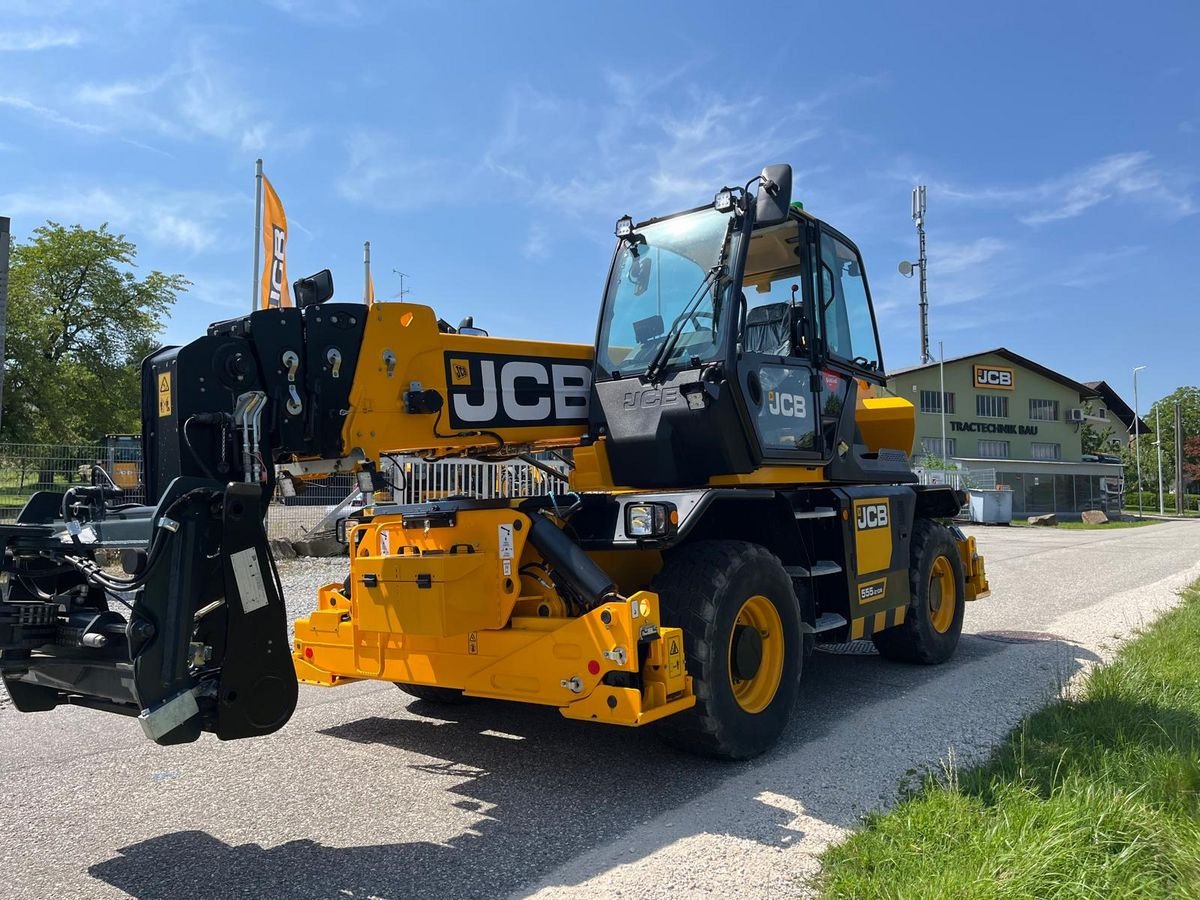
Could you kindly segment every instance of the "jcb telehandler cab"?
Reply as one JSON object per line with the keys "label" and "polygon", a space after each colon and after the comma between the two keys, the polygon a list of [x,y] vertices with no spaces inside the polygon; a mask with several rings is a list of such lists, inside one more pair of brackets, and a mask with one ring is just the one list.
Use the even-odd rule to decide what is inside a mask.
{"label": "jcb telehandler cab", "polygon": [[[552,705],[571,718],[630,725],[653,722],[675,745],[720,757],[745,758],[770,747],[791,714],[803,661],[815,642],[870,638],[886,657],[936,664],[951,656],[961,631],[964,602],[987,594],[987,579],[972,540],[944,522],[962,506],[962,495],[945,487],[917,485],[909,469],[915,410],[883,391],[884,371],[862,260],[849,239],[790,203],[791,168],[774,165],[743,188],[723,188],[709,205],[643,223],[621,218],[594,348],[457,333],[425,307],[402,303],[335,303],[327,271],[295,284],[299,308],[269,309],[213,325],[199,340],[152,354],[143,367],[145,483],[155,506],[122,506],[104,485],[33,497],[14,525],[0,526],[4,549],[0,611],[0,673],[17,709],[33,712],[71,703],[138,716],[148,736],[162,744],[194,740],[205,730],[227,739],[270,733],[289,720],[300,683],[330,686],[377,678],[429,699],[498,698]],[[353,470],[371,503],[344,521],[349,577],[321,589],[315,609],[288,633],[280,585],[263,530],[267,504],[280,479],[308,479]],[[551,495],[488,501],[464,495],[409,506],[393,503],[389,490],[405,473],[389,454],[535,460],[531,451],[569,451],[573,471]],[[124,576],[100,567],[99,550],[123,550]]]}

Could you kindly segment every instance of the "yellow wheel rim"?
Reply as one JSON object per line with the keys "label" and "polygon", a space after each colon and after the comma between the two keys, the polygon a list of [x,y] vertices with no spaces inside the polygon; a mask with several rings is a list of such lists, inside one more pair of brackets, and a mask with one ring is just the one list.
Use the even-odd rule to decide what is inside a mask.
{"label": "yellow wheel rim", "polygon": [[927,594],[930,620],[933,627],[938,633],[947,633],[954,621],[957,601],[953,571],[950,561],[944,556],[939,556],[934,560],[930,573]]}
{"label": "yellow wheel rim", "polygon": [[762,595],[754,595],[746,600],[738,612],[730,638],[729,655],[729,674],[732,691],[736,701],[745,712],[755,714],[767,708],[775,696],[781,681],[785,651],[783,625],[778,612],[772,602]]}

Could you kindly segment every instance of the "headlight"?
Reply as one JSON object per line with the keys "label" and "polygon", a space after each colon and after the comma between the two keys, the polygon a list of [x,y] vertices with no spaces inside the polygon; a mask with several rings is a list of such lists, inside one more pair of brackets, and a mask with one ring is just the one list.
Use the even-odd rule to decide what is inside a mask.
{"label": "headlight", "polygon": [[673,504],[663,503],[630,503],[625,508],[625,529],[627,537],[653,537],[665,535],[677,520],[677,514],[673,515],[674,511]]}

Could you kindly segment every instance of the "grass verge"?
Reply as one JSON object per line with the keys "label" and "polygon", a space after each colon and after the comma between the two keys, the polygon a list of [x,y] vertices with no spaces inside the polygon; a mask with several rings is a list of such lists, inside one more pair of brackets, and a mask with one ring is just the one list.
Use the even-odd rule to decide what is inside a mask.
{"label": "grass verge", "polygon": [[1141,527],[1156,524],[1163,520],[1153,519],[1131,520],[1125,519],[1123,520],[1115,520],[1102,524],[1091,524],[1080,521],[1060,521],[1054,526],[1034,526],[1025,520],[1013,520],[1010,524],[1017,527],[1039,527],[1056,528],[1070,530],[1106,530]]}
{"label": "grass verge", "polygon": [[982,767],[930,777],[889,812],[870,816],[864,829],[824,855],[820,888],[828,898],[1200,898],[1200,588],[1195,584],[1185,592],[1183,602],[1125,648],[1111,664],[1092,671],[1074,699],[1054,704],[1024,719]]}

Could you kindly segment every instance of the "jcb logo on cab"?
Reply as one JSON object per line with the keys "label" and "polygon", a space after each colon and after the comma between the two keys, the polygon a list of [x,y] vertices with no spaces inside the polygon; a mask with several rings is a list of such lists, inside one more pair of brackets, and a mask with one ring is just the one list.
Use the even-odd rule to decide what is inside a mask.
{"label": "jcb logo on cab", "polygon": [[769,391],[768,396],[768,409],[771,414],[787,417],[806,418],[806,398],[802,395]]}
{"label": "jcb logo on cab", "polygon": [[864,530],[888,527],[889,523],[888,503],[877,503],[875,504],[865,504],[858,507],[857,513],[856,526],[858,530]]}

